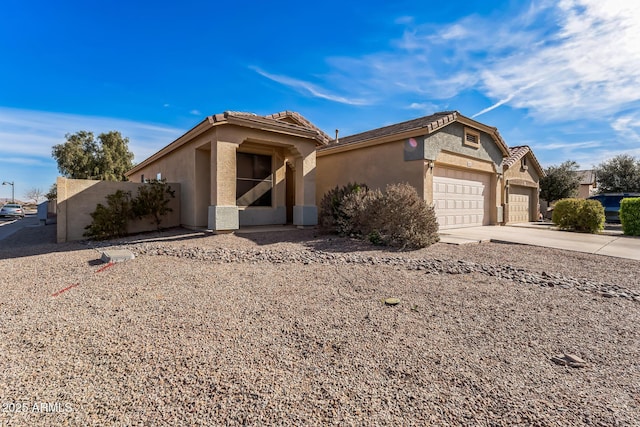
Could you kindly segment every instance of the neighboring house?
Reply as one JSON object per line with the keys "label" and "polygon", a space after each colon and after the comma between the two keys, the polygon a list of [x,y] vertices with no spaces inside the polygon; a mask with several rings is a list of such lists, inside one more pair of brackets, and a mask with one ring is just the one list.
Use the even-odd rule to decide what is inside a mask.
{"label": "neighboring house", "polygon": [[504,191],[503,200],[505,200],[505,210],[504,214],[506,223],[517,223],[535,221],[537,220],[540,212],[539,189],[539,180],[544,175],[544,171],[529,146],[509,147],[510,155],[503,163],[504,173]]}
{"label": "neighboring house", "polygon": [[317,225],[316,190],[316,148],[328,143],[330,138],[299,114],[287,111],[267,116],[236,112],[227,112],[210,116],[179,138],[136,166],[126,173],[129,180],[140,182],[150,179],[161,178],[181,184],[181,222],[183,226],[197,229],[204,228],[219,232],[235,230],[242,226],[291,223],[300,226]]}
{"label": "neighboring house", "polygon": [[597,179],[595,170],[580,170],[576,172],[580,178],[580,184],[578,192],[578,198],[587,198],[597,193]]}
{"label": "neighboring house", "polygon": [[319,148],[317,155],[317,203],[328,190],[351,182],[364,183],[370,187],[383,189],[389,183],[410,183],[424,200],[434,205],[439,224],[441,229],[504,223],[503,207],[504,197],[503,159],[512,155],[495,127],[491,127],[464,116],[456,111],[447,111],[342,138],[337,142]]}

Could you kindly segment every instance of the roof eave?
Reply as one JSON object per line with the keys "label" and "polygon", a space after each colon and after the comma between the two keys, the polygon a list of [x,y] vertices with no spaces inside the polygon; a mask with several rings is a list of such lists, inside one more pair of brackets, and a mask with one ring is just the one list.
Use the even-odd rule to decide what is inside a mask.
{"label": "roof eave", "polygon": [[212,127],[220,124],[220,122],[216,120],[215,116],[208,116],[194,127],[175,140],[130,169],[129,171],[125,172],[125,176],[128,177],[150,164],[163,157],[170,152],[171,152],[190,141]]}
{"label": "roof eave", "polygon": [[509,148],[498,132],[497,128],[488,126],[462,115],[458,111],[454,111],[449,114],[444,115],[437,120],[428,123],[422,126],[417,127],[398,133],[387,135],[380,137],[374,137],[355,142],[322,147],[318,151],[318,156],[322,151],[326,154],[352,150],[357,148],[381,144],[416,136],[424,135],[426,129],[426,135],[431,134],[447,126],[456,121],[464,125],[472,127],[491,135],[501,150],[503,157],[509,157]]}
{"label": "roof eave", "polygon": [[259,119],[257,120],[252,120],[253,116],[232,116],[230,115],[225,118],[228,124],[236,125],[254,129],[272,131],[293,136],[309,139],[313,139],[316,141],[316,145],[325,145],[320,136],[315,130],[303,128],[299,126],[273,120],[273,123],[267,123]]}

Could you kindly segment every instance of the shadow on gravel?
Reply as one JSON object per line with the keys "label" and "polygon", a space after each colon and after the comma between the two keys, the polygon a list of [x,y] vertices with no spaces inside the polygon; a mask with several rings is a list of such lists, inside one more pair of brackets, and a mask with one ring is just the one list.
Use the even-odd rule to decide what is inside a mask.
{"label": "shadow on gravel", "polygon": [[57,237],[56,223],[43,226],[24,228],[14,233],[6,239],[0,240],[0,260],[24,257],[89,249],[99,249],[105,247],[142,242],[175,242],[201,238],[209,235],[202,232],[198,233],[188,229],[177,228],[134,235],[119,239],[104,241],[93,241],[87,240],[62,243],[56,243]]}
{"label": "shadow on gravel", "polygon": [[393,247],[383,246],[376,246],[367,241],[359,239],[346,237],[341,237],[337,235],[325,233],[318,229],[289,229],[286,231],[278,231],[258,232],[237,234],[237,237],[249,240],[258,245],[263,246],[279,243],[294,243],[304,245],[309,249],[327,252],[344,253],[357,252],[364,251],[368,252],[378,250],[388,252],[406,252]]}
{"label": "shadow on gravel", "polygon": [[[201,240],[201,247],[214,246],[225,246],[218,240],[226,238],[224,234],[218,235],[203,231],[195,231],[179,227],[158,231],[134,235],[123,238],[105,241],[81,241],[62,243],[56,243],[56,223],[43,226],[25,228],[16,232],[6,239],[0,241],[0,259],[8,259],[89,249],[98,249],[111,246],[145,243],[163,243],[172,244],[189,241],[198,244],[197,240]],[[248,240],[259,246],[266,246],[279,243],[291,243],[300,244],[311,250],[339,253],[369,251],[402,252],[395,248],[374,245],[366,241],[323,233],[317,229],[304,229],[286,228],[281,231],[257,231],[250,233],[238,233],[234,237]]]}

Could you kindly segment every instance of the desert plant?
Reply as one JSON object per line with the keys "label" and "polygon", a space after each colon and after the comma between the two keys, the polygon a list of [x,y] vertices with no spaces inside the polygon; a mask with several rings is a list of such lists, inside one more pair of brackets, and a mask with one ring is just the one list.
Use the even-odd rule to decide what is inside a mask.
{"label": "desert plant", "polygon": [[411,249],[425,247],[439,241],[437,220],[434,208],[426,203],[418,194],[415,188],[408,184],[389,184],[384,191],[369,199],[365,205],[367,210],[364,216],[365,220],[362,229],[363,233],[373,242],[381,242],[386,245]]}
{"label": "desert plant", "polygon": [[103,240],[115,237],[123,236],[127,234],[127,227],[128,221],[131,215],[131,192],[121,190],[117,190],[116,192],[107,196],[107,205],[98,204],[95,211],[90,214],[93,220],[91,224],[84,228],[88,231],[82,235],[95,240]]}
{"label": "desert plant", "polygon": [[640,236],[640,198],[626,198],[621,200],[620,209],[620,216],[623,232],[625,235]]}
{"label": "desert plant", "polygon": [[91,239],[100,240],[123,236],[127,234],[128,221],[135,218],[140,219],[151,216],[153,219],[152,223],[159,229],[163,216],[172,211],[168,205],[171,198],[175,197],[174,192],[164,180],[152,180],[138,188],[138,195],[134,199],[129,191],[118,190],[114,193],[106,196],[108,205],[98,204],[95,211],[90,214],[93,220],[91,224],[85,227],[86,231],[83,235]]}
{"label": "desert plant", "polygon": [[162,219],[161,218],[173,210],[169,207],[170,199],[175,197],[175,192],[165,180],[157,180],[153,179],[139,187],[137,195],[132,201],[132,217],[140,219],[151,216],[152,222],[159,230]]}
{"label": "desert plant", "polygon": [[570,198],[561,200],[556,203],[554,209],[552,216],[552,220],[560,229],[567,230],[572,230],[592,233],[596,233],[604,228],[605,216],[603,207],[597,200],[587,200]]}
{"label": "desert plant", "polygon": [[363,184],[349,183],[341,188],[337,186],[325,194],[321,201],[319,209],[319,224],[325,231],[336,232],[341,235],[350,235],[359,232],[354,225],[354,216],[359,216],[359,206],[368,191],[368,187]]}

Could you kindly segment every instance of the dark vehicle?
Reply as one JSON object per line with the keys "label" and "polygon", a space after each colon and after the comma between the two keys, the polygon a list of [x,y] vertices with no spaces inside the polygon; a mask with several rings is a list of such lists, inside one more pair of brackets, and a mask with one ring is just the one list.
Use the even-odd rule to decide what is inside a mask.
{"label": "dark vehicle", "polygon": [[22,206],[18,204],[5,204],[0,210],[0,217],[1,217],[24,218],[25,214]]}
{"label": "dark vehicle", "polygon": [[605,221],[608,223],[620,223],[619,213],[621,200],[625,198],[631,198],[640,197],[640,193],[604,193],[587,198],[590,200],[597,200],[603,205],[605,212]]}

